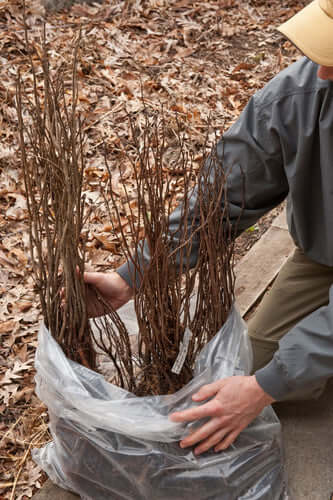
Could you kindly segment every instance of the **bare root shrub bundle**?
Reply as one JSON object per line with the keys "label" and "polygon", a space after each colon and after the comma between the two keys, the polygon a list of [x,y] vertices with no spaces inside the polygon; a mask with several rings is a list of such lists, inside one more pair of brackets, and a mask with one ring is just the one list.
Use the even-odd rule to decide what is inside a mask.
{"label": "bare root shrub bundle", "polygon": [[[76,69],[79,40],[76,44],[71,68],[64,66],[51,72],[44,33],[42,56],[26,41],[33,83],[32,99],[29,95],[21,78],[18,78],[17,93],[17,110],[19,122],[20,146],[30,226],[31,259],[36,286],[39,296],[45,323],[64,350],[67,356],[91,368],[95,368],[95,358],[87,315],[84,284],[81,278],[84,266],[84,242],[81,237],[84,220],[84,199],[81,195],[84,167],[83,142],[80,119],[77,112],[77,92]],[[39,91],[40,85],[43,89],[43,95]]]}
{"label": "bare root shrub bundle", "polygon": [[[134,203],[123,182],[125,196],[120,199],[112,191],[112,170],[108,167],[110,180],[108,193],[104,193],[110,219],[119,238],[119,243],[128,261],[128,268],[135,286],[134,303],[139,326],[138,353],[134,360],[136,365],[133,391],[138,395],[171,393],[185,385],[192,377],[193,366],[198,353],[209,340],[214,336],[225,322],[233,301],[234,279],[232,263],[233,251],[233,240],[226,210],[227,188],[227,174],[223,170],[214,147],[209,156],[205,158],[194,189],[192,180],[196,177],[193,158],[185,132],[186,128],[180,120],[176,120],[176,125],[171,132],[164,111],[151,116],[146,108],[144,124],[140,127],[133,117],[129,117],[130,139],[122,145],[125,159],[131,162],[137,197]],[[176,197],[181,192],[182,202],[175,211]],[[170,162],[168,152],[172,146],[175,158]],[[127,214],[127,224],[123,224],[124,214]],[[122,180],[122,168],[117,174]]]}
{"label": "bare root shrub bundle", "polygon": [[[72,66],[51,72],[45,42],[40,60],[43,78],[43,98],[40,94],[32,51],[27,42],[34,85],[33,99],[29,99],[22,81],[18,78],[17,101],[22,160],[29,214],[32,264],[46,325],[70,358],[96,370],[95,345],[109,357],[114,367],[111,381],[139,396],[175,392],[191,379],[195,360],[199,351],[218,331],[225,322],[233,301],[234,279],[232,262],[233,254],[233,240],[227,213],[227,174],[214,148],[204,160],[197,175],[184,123],[179,118],[170,126],[165,112],[151,113],[145,108],[139,122],[129,116],[129,139],[121,141],[123,150],[123,163],[115,173],[104,156],[109,178],[108,186],[101,186],[101,194],[121,250],[128,260],[128,268],[134,284],[134,302],[139,328],[138,349],[133,352],[130,335],[118,313],[111,308],[95,290],[95,297],[104,308],[105,316],[95,321],[93,334],[87,317],[86,291],[82,278],[84,267],[85,251],[82,233],[85,222],[85,202],[82,192],[84,169],[82,126],[76,106],[78,92],[76,65],[79,42],[75,46]],[[122,166],[131,166],[135,196],[128,189]],[[119,176],[124,196],[117,196],[112,189],[112,177]],[[70,92],[67,84],[70,73]],[[181,203],[175,208],[181,196]]]}

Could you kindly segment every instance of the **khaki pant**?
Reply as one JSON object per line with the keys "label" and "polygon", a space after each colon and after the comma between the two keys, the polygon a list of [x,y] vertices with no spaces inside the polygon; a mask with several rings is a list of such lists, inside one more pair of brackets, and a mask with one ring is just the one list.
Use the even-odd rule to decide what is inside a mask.
{"label": "khaki pant", "polygon": [[294,253],[285,264],[281,270],[271,288],[262,301],[252,320],[249,321],[249,334],[253,348],[254,358],[253,372],[267,364],[272,358],[278,347],[278,341],[300,320],[321,306],[328,304],[329,287],[333,284],[333,267],[322,265],[310,260],[300,249],[296,249]]}

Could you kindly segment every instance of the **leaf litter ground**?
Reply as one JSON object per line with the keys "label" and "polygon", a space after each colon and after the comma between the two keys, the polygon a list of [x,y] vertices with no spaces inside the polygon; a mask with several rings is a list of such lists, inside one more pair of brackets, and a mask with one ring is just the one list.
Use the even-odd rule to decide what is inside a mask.
{"label": "leaf litter ground", "polygon": [[[46,27],[51,57],[56,65],[70,58],[73,42],[81,26],[83,43],[79,64],[79,106],[85,121],[87,167],[85,181],[86,202],[95,208],[89,222],[88,241],[88,263],[93,269],[103,271],[117,267],[123,260],[111,233],[111,227],[100,207],[100,186],[105,180],[104,152],[106,147],[111,164],[116,167],[122,160],[120,140],[128,137],[127,113],[138,116],[139,122],[143,93],[147,107],[158,112],[162,105],[168,117],[171,131],[177,114],[185,121],[199,164],[208,122],[218,136],[233,123],[250,97],[278,72],[299,57],[298,52],[275,31],[275,27],[305,5],[304,1],[288,0],[282,4],[277,0],[267,2],[263,0],[241,1],[231,0],[209,1],[171,0],[131,1],[111,0],[100,5],[75,4],[70,11],[46,15]],[[31,273],[26,205],[18,151],[17,120],[15,108],[15,85],[18,68],[26,82],[32,81],[25,55],[22,2],[18,0],[0,0],[0,98],[1,102],[0,127],[0,340],[0,499],[29,499],[46,478],[31,458],[29,450],[50,440],[47,427],[47,411],[34,393],[34,373],[33,362],[37,341],[38,326],[41,318]],[[38,52],[41,46],[42,25],[45,13],[38,0],[27,0],[26,5],[30,39]],[[240,258],[269,226],[276,209],[238,239],[236,247],[236,259]],[[116,176],[113,181],[113,189],[121,198],[122,190]],[[128,172],[127,189],[131,191],[133,182]],[[177,181],[178,197],[181,198],[181,188]]]}

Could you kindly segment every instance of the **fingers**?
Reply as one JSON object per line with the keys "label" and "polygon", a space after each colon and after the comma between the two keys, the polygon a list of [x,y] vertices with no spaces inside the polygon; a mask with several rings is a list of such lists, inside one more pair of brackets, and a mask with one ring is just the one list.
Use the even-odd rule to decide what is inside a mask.
{"label": "fingers", "polygon": [[89,272],[85,271],[83,277],[84,275],[84,282],[87,284],[97,285],[100,281],[101,277],[101,273],[99,272]]}
{"label": "fingers", "polygon": [[194,453],[195,455],[199,455],[209,450],[213,447],[215,446],[214,451],[216,452],[217,450],[215,445],[218,445],[217,446],[222,442],[224,442],[224,438],[227,439],[229,431],[228,429],[219,429],[219,430],[215,432],[215,433],[202,443],[194,449]]}
{"label": "fingers", "polygon": [[214,447],[214,451],[217,452],[227,449],[236,439],[241,432],[242,428],[233,429],[231,425],[223,425],[219,419],[215,419],[214,425],[211,421],[183,440],[180,443],[181,448],[185,448],[189,446],[193,446],[200,443],[194,450],[194,454],[198,455],[205,452]]}
{"label": "fingers", "polygon": [[225,382],[224,380],[218,380],[216,382],[202,386],[197,393],[193,394],[192,399],[194,401],[201,401],[212,397],[216,395],[216,394],[223,386]]}
{"label": "fingers", "polygon": [[237,429],[229,434],[219,443],[215,446],[214,451],[217,452],[227,449],[236,439],[240,433],[242,429]]}
{"label": "fingers", "polygon": [[183,447],[197,445],[194,451],[197,455],[213,447],[217,451],[228,448],[234,441],[242,430],[259,414],[263,407],[272,402],[263,396],[261,387],[258,393],[258,385],[253,376],[234,376],[203,386],[193,397],[193,401],[199,401],[206,400],[205,404],[183,411],[174,413],[170,417],[173,421],[180,422],[187,422],[209,417],[200,428],[196,429],[193,433],[182,440],[181,445]]}
{"label": "fingers", "polygon": [[234,429],[231,423],[226,420],[221,420],[221,418],[214,418],[188,436],[180,442],[180,447],[185,448],[190,446],[194,446],[199,443],[201,443],[194,450],[194,454],[198,455],[207,451],[213,447],[215,452],[221,451],[228,448],[233,443],[240,433],[242,429],[242,427]]}
{"label": "fingers", "polygon": [[172,421],[177,422],[189,422],[195,420],[200,419],[211,416],[214,416],[216,412],[216,405],[213,401],[205,404],[201,406],[195,407],[190,408],[190,409],[172,413],[169,417]]}
{"label": "fingers", "polygon": [[223,427],[223,423],[221,419],[213,418],[203,425],[188,436],[180,442],[181,449],[187,447],[192,446],[207,438],[211,439],[218,431],[219,438],[214,442],[213,442],[211,446],[219,442],[226,433],[227,432]]}

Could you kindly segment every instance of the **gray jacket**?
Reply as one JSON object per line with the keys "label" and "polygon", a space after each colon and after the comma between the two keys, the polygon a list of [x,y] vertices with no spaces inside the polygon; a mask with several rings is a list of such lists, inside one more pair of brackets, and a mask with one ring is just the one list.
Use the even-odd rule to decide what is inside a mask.
{"label": "gray jacket", "polygon": [[[252,225],[263,215],[287,197],[287,213],[289,229],[295,242],[310,259],[333,267],[333,82],[318,80],[316,64],[304,58],[283,71],[252,97],[238,120],[223,136],[223,163],[231,172],[228,177],[228,202],[230,221],[235,224],[242,212],[237,228],[238,233]],[[278,400],[282,400],[296,391],[333,375],[333,288],[331,287],[328,305],[317,310],[298,323],[279,343],[279,349],[270,363],[255,373],[258,382],[264,390]],[[131,274],[126,264],[118,269],[119,274],[129,283]],[[172,214],[171,229],[175,229],[181,210],[177,210]],[[191,259],[195,263],[197,246],[193,244]],[[245,182],[245,203],[242,208],[244,178]],[[222,155],[222,142],[218,146],[218,154]],[[194,192],[191,201],[193,208],[196,200]],[[144,259],[150,258],[145,250]]]}

